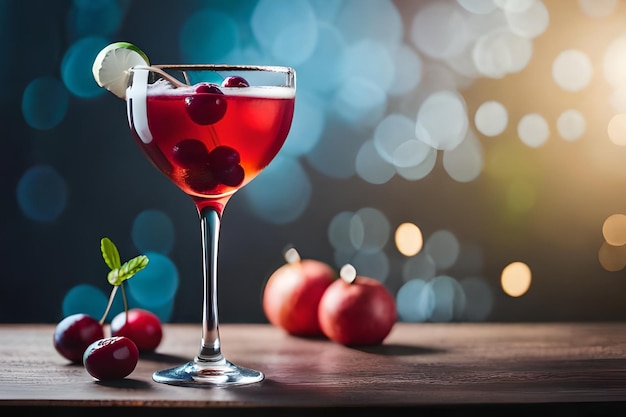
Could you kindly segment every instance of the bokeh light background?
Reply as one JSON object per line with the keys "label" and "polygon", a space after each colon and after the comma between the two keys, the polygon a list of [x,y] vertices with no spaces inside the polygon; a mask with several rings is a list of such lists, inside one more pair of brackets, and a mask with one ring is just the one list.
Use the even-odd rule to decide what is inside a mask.
{"label": "bokeh light background", "polygon": [[[3,83],[0,142],[2,200],[0,322],[53,322],[76,311],[102,315],[110,290],[99,246],[105,235],[117,244],[123,261],[147,253],[151,263],[127,284],[130,305],[151,309],[167,322],[199,322],[201,313],[201,261],[199,220],[192,202],[154,169],[131,140],[123,102],[94,84],[90,67],[97,52],[109,42],[124,40],[137,44],[156,63],[225,63],[290,65],[297,69],[298,87],[295,119],[285,147],[266,171],[230,201],[223,219],[220,252],[219,308],[221,322],[265,322],[260,299],[266,279],[284,262],[283,249],[293,245],[303,257],[326,261],[337,270],[349,262],[360,273],[380,280],[395,295],[401,321],[486,321],[624,320],[626,309],[626,2],[617,0],[244,0],[132,1],[128,0],[0,1],[0,31],[3,41],[0,70]],[[118,295],[111,316],[123,308]]]}

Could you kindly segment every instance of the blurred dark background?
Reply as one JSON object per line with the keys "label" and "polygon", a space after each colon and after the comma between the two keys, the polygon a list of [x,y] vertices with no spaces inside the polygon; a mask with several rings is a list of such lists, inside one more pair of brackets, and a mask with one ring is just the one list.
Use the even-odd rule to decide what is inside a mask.
{"label": "blurred dark background", "polygon": [[[219,308],[221,322],[265,322],[260,299],[266,279],[284,262],[283,249],[293,244],[304,258],[320,259],[338,269],[349,261],[360,273],[381,280],[396,297],[403,321],[533,321],[626,319],[624,266],[626,262],[626,169],[626,4],[620,1],[322,0],[167,1],[129,0],[0,0],[1,76],[0,184],[2,195],[0,235],[1,265],[0,322],[54,322],[76,310],[102,311],[110,290],[100,252],[100,239],[106,235],[118,245],[123,261],[142,253],[152,253],[154,260],[131,293],[133,303],[157,311],[166,322],[199,322],[201,310],[201,259],[199,222],[192,201],[160,175],[139,152],[128,131],[124,102],[94,84],[90,66],[101,47],[121,39],[138,45],[154,63],[226,63],[290,65],[298,72],[297,106],[292,131],[281,154],[264,173],[230,200],[223,219],[220,252]],[[404,239],[395,234],[404,223],[410,227]]]}

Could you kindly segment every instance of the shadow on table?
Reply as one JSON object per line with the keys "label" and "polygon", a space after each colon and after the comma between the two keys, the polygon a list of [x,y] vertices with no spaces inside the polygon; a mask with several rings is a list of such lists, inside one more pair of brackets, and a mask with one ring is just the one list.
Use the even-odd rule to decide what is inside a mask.
{"label": "shadow on table", "polygon": [[423,355],[444,353],[446,350],[419,346],[392,344],[381,344],[383,345],[361,346],[351,346],[349,347],[366,353],[388,356],[404,356]]}

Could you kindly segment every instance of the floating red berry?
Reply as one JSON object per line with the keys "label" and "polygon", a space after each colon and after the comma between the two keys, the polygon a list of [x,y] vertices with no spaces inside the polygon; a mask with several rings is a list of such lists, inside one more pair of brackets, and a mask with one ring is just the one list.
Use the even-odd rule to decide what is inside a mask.
{"label": "floating red berry", "polygon": [[238,151],[228,146],[218,146],[211,151],[209,155],[209,165],[213,174],[218,181],[228,186],[235,187],[241,184],[245,176],[245,172],[240,164],[240,155]]}
{"label": "floating red berry", "polygon": [[192,167],[208,163],[209,158],[209,153],[205,146],[201,141],[194,139],[184,139],[175,145],[172,150],[173,160],[180,165],[184,167]]}
{"label": "floating red berry", "polygon": [[211,83],[202,83],[197,85],[196,84],[195,89],[194,88],[195,93],[205,93],[222,94],[222,92],[219,87],[218,85]]}
{"label": "floating red berry", "polygon": [[226,146],[218,146],[211,151],[208,157],[209,164],[212,170],[226,170],[238,165],[239,165],[240,161],[240,155],[238,151],[230,147]]}
{"label": "floating red berry", "polygon": [[203,194],[208,194],[214,190],[219,185],[219,181],[215,177],[208,165],[201,166],[203,167],[192,168],[185,171],[184,178],[185,181],[193,191]]}
{"label": "floating red berry", "polygon": [[215,177],[222,183],[228,186],[235,187],[239,185],[243,182],[245,175],[244,168],[240,165],[236,165],[226,170],[218,170],[214,171]]}
{"label": "floating red berry", "polygon": [[247,80],[240,76],[229,76],[224,79],[221,84],[224,87],[249,87],[249,84]]}
{"label": "floating red berry", "polygon": [[216,123],[223,118],[227,108],[227,103],[222,92],[216,84],[201,84],[197,86],[193,95],[186,97],[185,102],[187,111],[191,119],[196,123],[202,125],[208,125]]}

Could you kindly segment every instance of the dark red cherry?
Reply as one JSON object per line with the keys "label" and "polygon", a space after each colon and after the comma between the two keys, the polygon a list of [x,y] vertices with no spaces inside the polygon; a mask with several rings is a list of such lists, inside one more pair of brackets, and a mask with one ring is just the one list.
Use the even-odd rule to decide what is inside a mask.
{"label": "dark red cherry", "polygon": [[245,175],[244,168],[240,165],[236,165],[226,170],[213,170],[214,174],[218,181],[228,186],[235,187],[239,185],[243,182]]}
{"label": "dark red cherry", "polygon": [[186,109],[191,119],[196,123],[202,125],[208,125],[213,124],[222,119],[226,111],[227,105],[225,98],[219,87],[213,84],[201,84],[196,87],[194,94],[185,98]]}
{"label": "dark red cherry", "polygon": [[111,380],[124,378],[133,372],[138,362],[139,355],[139,351],[136,345],[130,338],[123,336],[117,336],[99,339],[88,346],[83,355],[83,364],[88,373],[93,377],[99,380]]}
{"label": "dark red cherry", "polygon": [[205,194],[209,193],[219,185],[219,181],[215,177],[213,173],[207,165],[201,167],[193,168],[186,170],[184,177],[185,181],[190,188],[196,192]]}
{"label": "dark red cherry", "polygon": [[238,151],[230,147],[226,146],[218,146],[211,151],[208,158],[209,164],[211,168],[214,172],[217,170],[226,170],[240,163],[240,155]]}
{"label": "dark red cherry", "polygon": [[57,324],[53,336],[53,344],[58,353],[72,362],[79,363],[82,361],[85,350],[91,343],[104,337],[104,331],[102,325],[94,318],[86,314],[78,313],[66,317]]}
{"label": "dark red cherry", "polygon": [[221,84],[224,87],[249,87],[249,82],[248,84],[247,80],[240,76],[229,76],[224,79]]}
{"label": "dark red cherry", "polygon": [[209,159],[209,153],[205,146],[201,141],[194,139],[184,139],[175,145],[172,150],[173,160],[178,164],[184,167],[192,167],[207,163]]}
{"label": "dark red cherry", "polygon": [[196,84],[195,89],[194,88],[195,93],[208,93],[219,94],[223,94],[218,85],[217,84],[209,83],[202,83],[197,85]]}
{"label": "dark red cherry", "polygon": [[162,338],[162,328],[160,319],[152,312],[144,309],[136,308],[128,309],[128,315],[123,311],[117,314],[111,322],[111,336],[125,336],[129,338],[134,342],[141,353],[154,351],[160,343]]}

